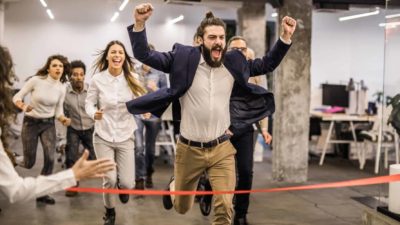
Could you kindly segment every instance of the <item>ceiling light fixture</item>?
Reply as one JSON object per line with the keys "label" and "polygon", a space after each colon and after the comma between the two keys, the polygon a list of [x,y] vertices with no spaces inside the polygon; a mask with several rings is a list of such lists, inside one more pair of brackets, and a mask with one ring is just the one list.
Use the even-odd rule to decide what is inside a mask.
{"label": "ceiling light fixture", "polygon": [[120,6],[119,9],[119,11],[122,11],[126,6],[129,2],[129,0],[124,0]]}
{"label": "ceiling light fixture", "polygon": [[48,9],[46,11],[48,15],[50,18],[50,19],[54,20],[54,16],[51,11],[52,10]]}
{"label": "ceiling light fixture", "polygon": [[178,22],[183,20],[184,18],[184,16],[182,15],[179,16],[173,19],[168,22],[170,24],[174,24]]}
{"label": "ceiling light fixture", "polygon": [[380,10],[379,12],[379,9],[376,10],[372,12],[359,14],[358,14],[350,16],[341,17],[340,16],[339,21],[343,21],[359,18],[375,15],[379,14]]}
{"label": "ceiling light fixture", "polygon": [[390,19],[391,18],[400,17],[400,14],[391,14],[393,15],[389,15],[385,16],[385,18]]}
{"label": "ceiling light fixture", "polygon": [[109,20],[112,22],[113,22],[118,18],[119,14],[119,12],[115,12],[111,19]]}
{"label": "ceiling light fixture", "polygon": [[40,2],[45,9],[47,6],[47,2],[46,4],[45,0],[40,0]]}
{"label": "ceiling light fixture", "polygon": [[384,28],[389,29],[396,28],[398,26],[400,26],[400,22],[391,22],[389,23],[380,23],[379,26],[382,27],[386,27]]}

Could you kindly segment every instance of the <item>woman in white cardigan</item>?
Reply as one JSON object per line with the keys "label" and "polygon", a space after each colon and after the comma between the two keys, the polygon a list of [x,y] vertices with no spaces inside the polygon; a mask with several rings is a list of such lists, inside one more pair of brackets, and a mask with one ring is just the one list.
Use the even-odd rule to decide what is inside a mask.
{"label": "woman in white cardigan", "polygon": [[7,131],[9,124],[15,117],[15,108],[11,99],[11,87],[13,83],[12,59],[7,49],[0,45],[0,95],[1,99],[0,104],[0,188],[0,194],[5,195],[10,202],[14,202],[26,200],[51,193],[52,192],[59,191],[75,185],[77,181],[88,178],[103,177],[104,173],[114,169],[115,164],[108,159],[101,159],[93,161],[87,161],[88,153],[87,150],[80,159],[75,164],[72,168],[50,176],[40,176],[36,178],[29,177],[23,178],[18,175],[4,149],[8,148],[7,141]]}
{"label": "woman in white cardigan", "polygon": [[[124,45],[119,41],[112,41],[106,46],[105,50],[101,51],[94,67],[98,73],[93,76],[91,83],[88,89],[85,106],[87,114],[95,119],[95,126],[93,142],[97,158],[105,157],[114,159],[117,165],[117,171],[111,171],[107,173],[103,183],[103,188],[109,189],[114,188],[132,189],[134,185],[135,170],[134,151],[134,132],[137,127],[134,118],[128,111],[125,105],[126,102],[145,93],[145,89],[141,87],[139,83],[133,75],[133,65],[131,57],[127,54]],[[104,218],[104,225],[114,225],[115,221],[115,195],[104,193],[103,198],[106,211]],[[123,194],[119,195],[121,203],[127,203],[129,199],[129,195]]]}

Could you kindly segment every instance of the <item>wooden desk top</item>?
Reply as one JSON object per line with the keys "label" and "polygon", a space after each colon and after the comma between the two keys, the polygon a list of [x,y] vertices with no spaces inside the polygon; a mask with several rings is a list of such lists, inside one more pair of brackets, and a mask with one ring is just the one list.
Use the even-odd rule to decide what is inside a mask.
{"label": "wooden desk top", "polygon": [[341,113],[335,113],[333,114],[329,113],[325,113],[317,111],[313,111],[312,113],[311,111],[311,116],[320,118],[324,121],[358,121],[371,122],[376,121],[377,117],[376,115],[352,115]]}

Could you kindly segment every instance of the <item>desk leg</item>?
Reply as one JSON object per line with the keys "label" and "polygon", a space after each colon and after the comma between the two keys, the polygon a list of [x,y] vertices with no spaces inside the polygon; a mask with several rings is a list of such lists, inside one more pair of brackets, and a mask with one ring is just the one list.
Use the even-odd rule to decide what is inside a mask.
{"label": "desk leg", "polygon": [[358,159],[360,165],[360,169],[363,169],[365,162],[365,149],[363,150],[358,144],[357,138],[353,121],[350,121],[350,126],[353,138],[354,143],[356,148]]}
{"label": "desk leg", "polygon": [[396,164],[399,164],[399,143],[400,145],[399,141],[399,137],[397,133],[395,132],[397,131],[392,131],[394,132],[394,136],[395,150],[396,160]]}
{"label": "desk leg", "polygon": [[378,174],[379,172],[379,167],[381,152],[381,146],[382,142],[381,144],[382,138],[382,125],[379,125],[378,134],[377,146],[375,164],[375,173]]}
{"label": "desk leg", "polygon": [[320,160],[319,165],[323,165],[323,163],[326,152],[327,147],[330,141],[333,128],[334,122],[335,121],[331,121],[328,132],[323,148]]}

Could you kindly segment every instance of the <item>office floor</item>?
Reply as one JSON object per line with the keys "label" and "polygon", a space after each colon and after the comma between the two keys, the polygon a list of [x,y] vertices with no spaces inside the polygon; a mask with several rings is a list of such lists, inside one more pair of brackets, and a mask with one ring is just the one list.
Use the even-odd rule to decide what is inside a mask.
{"label": "office floor", "polygon": [[[387,189],[385,185],[318,190],[257,194],[251,195],[251,203],[248,216],[248,220],[251,225],[361,225],[361,213],[366,206],[351,198],[358,197],[377,196],[381,194],[385,195]],[[63,191],[52,195],[58,201],[52,206],[37,205],[35,200],[11,205],[2,197],[0,197],[0,205],[2,209],[0,216],[0,225],[93,225],[102,224],[102,218],[104,210],[101,195],[96,194],[80,193],[76,198],[66,198]],[[117,214],[116,225],[177,225],[185,225],[189,224],[198,225],[211,224],[211,216],[207,217],[202,216],[197,203],[186,215],[180,215],[172,210],[168,211],[162,208],[161,196],[154,196],[136,199],[132,195],[130,201],[125,205],[118,202],[116,210]],[[312,184],[361,178],[373,177],[373,162],[368,161],[366,167],[363,171],[358,170],[358,161],[351,161],[335,157],[328,156],[323,166],[318,166],[319,157],[310,157],[309,176],[308,184]],[[255,163],[254,188],[258,189],[287,186],[292,184],[271,183],[271,154],[268,150],[264,155],[264,161]],[[156,162],[156,171],[154,175],[155,189],[163,189],[173,171],[172,167],[159,158]],[[38,150],[38,162],[32,170],[17,168],[18,172],[24,176],[37,175],[41,169],[42,161],[42,151]],[[81,187],[100,187],[102,183],[98,180],[81,182]],[[18,139],[14,148],[17,152],[22,152]],[[56,169],[60,171],[60,164],[56,162]]]}

